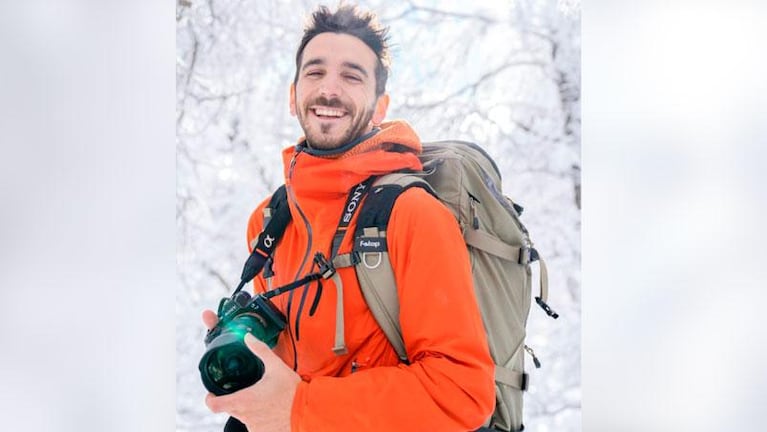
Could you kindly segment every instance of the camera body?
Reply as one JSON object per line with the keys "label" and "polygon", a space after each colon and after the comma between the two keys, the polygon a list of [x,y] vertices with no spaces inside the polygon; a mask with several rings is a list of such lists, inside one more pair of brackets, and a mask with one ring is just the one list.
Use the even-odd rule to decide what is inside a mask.
{"label": "camera body", "polygon": [[219,304],[217,315],[219,320],[215,327],[209,330],[205,338],[206,351],[200,361],[199,368],[203,383],[210,392],[218,396],[231,393],[254,384],[260,380],[265,372],[263,362],[244,344],[244,337],[249,332],[272,348],[276,345],[280,332],[287,326],[285,317],[268,298],[262,295],[252,296],[244,291],[237,291],[229,298],[223,298]]}

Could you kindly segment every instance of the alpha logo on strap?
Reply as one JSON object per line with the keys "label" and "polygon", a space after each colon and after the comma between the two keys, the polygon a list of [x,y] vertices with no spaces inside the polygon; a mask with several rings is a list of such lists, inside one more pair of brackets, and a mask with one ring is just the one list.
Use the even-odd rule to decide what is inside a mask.
{"label": "alpha logo on strap", "polygon": [[274,240],[274,238],[267,234],[266,236],[265,234],[264,244],[266,248],[272,248]]}

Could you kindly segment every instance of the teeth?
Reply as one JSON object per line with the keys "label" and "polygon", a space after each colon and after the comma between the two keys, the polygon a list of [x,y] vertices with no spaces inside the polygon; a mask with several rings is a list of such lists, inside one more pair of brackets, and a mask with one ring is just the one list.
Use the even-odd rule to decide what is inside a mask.
{"label": "teeth", "polygon": [[340,117],[344,115],[344,111],[328,108],[321,108],[317,107],[319,108],[315,108],[315,113],[319,116],[321,116]]}

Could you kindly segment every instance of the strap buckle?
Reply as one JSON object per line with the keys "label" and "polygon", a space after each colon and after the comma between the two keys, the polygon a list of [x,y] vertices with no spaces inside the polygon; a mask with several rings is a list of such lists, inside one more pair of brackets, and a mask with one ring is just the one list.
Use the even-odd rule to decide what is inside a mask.
{"label": "strap buckle", "polygon": [[528,264],[531,262],[532,252],[531,253],[532,248],[524,246],[522,246],[519,251],[519,256],[518,263],[523,266]]}
{"label": "strap buckle", "polygon": [[518,263],[521,265],[526,265],[536,261],[540,259],[540,256],[538,252],[534,247],[528,246],[521,246],[519,252],[519,256]]}
{"label": "strap buckle", "polygon": [[319,272],[323,279],[328,279],[332,277],[336,272],[336,270],[332,263],[320,252],[316,252],[314,259],[315,263],[319,266]]}

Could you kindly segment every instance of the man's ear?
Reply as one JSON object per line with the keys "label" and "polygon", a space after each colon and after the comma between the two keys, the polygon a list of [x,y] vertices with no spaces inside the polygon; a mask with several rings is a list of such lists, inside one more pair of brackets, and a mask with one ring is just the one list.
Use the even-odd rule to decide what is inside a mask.
{"label": "man's ear", "polygon": [[375,106],[375,110],[373,115],[371,119],[372,124],[376,126],[380,125],[383,121],[386,116],[387,111],[389,103],[389,94],[385,93],[378,97]]}
{"label": "man's ear", "polygon": [[295,84],[291,82],[290,86],[289,97],[289,105],[290,113],[292,116],[296,116],[295,92]]}

